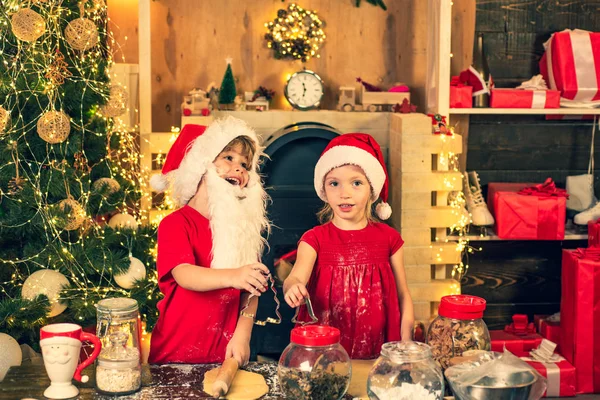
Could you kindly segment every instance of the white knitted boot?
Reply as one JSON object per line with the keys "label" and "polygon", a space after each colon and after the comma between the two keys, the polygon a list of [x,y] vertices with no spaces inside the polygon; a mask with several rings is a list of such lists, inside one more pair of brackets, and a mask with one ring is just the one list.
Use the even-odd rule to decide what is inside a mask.
{"label": "white knitted boot", "polygon": [[467,204],[467,208],[471,215],[473,225],[478,226],[484,226],[493,225],[495,221],[488,208],[484,200],[479,182],[479,178],[476,172],[472,171],[465,174],[464,183],[464,191]]}

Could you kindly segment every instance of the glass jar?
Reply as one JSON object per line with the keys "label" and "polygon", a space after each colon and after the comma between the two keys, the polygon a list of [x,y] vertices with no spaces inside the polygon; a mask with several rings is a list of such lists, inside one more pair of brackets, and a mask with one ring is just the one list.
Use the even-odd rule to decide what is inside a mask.
{"label": "glass jar", "polygon": [[430,325],[428,329],[426,341],[431,347],[433,358],[438,361],[443,369],[447,368],[451,358],[462,355],[467,350],[491,350],[491,344],[489,332],[483,318],[483,312],[486,307],[486,301],[480,297],[465,295],[451,295],[442,297],[438,310],[438,315]]}
{"label": "glass jar", "polygon": [[367,383],[367,392],[370,400],[385,400],[389,399],[404,400],[418,399],[423,400],[443,400],[444,388],[444,381],[441,369],[433,359],[430,347],[423,343],[409,341],[385,343],[382,347],[380,356],[375,363],[370,371]]}
{"label": "glass jar", "polygon": [[102,343],[102,350],[97,358],[96,367],[96,386],[99,391],[108,394],[118,395],[134,393],[141,388],[141,358],[140,345],[141,325],[137,301],[127,298],[108,298],[100,301],[96,306],[97,310],[97,335]]}
{"label": "glass jar", "polygon": [[351,376],[351,364],[349,356],[340,343],[340,332],[337,328],[320,325],[308,325],[294,328],[291,333],[291,342],[284,350],[279,360],[278,375],[283,393],[289,398],[300,400],[325,399],[332,400],[341,399],[348,389]]}

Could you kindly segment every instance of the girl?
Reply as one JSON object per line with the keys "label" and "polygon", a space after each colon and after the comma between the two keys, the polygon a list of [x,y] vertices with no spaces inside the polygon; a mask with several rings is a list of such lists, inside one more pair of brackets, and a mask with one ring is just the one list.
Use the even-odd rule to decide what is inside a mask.
{"label": "girl", "polygon": [[[381,196],[382,202],[376,206],[377,217],[387,219],[391,214],[391,207],[386,203],[388,192],[387,173],[379,145],[370,135],[357,133],[342,135],[332,140],[322,154],[315,168],[314,184],[316,192],[326,204],[318,215],[323,224],[306,232],[300,240],[296,262],[290,275],[284,282],[285,301],[292,307],[300,307],[309,296],[319,323],[339,328],[341,332],[341,343],[352,359],[372,359],[378,356],[383,343],[402,339],[411,341],[414,319],[412,301],[407,287],[403,261],[403,240],[398,232],[384,223],[378,222],[372,214],[372,204]],[[308,321],[304,308],[300,316],[301,320]]]}

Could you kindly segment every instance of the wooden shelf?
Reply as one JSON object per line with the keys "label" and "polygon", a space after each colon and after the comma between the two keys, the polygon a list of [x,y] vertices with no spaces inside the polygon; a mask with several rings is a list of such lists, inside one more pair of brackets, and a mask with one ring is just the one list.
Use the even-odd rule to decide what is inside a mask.
{"label": "wooden shelf", "polygon": [[[493,227],[481,227],[482,235],[472,234],[464,236],[471,241],[515,241],[519,239],[503,239],[498,237],[494,232]],[[581,232],[571,225],[567,225],[565,229],[565,236],[563,240],[588,240],[588,234],[584,232]],[[457,236],[451,235],[447,238],[458,238]]]}
{"label": "wooden shelf", "polygon": [[533,115],[600,115],[600,108],[596,108],[592,109],[588,108],[569,108],[547,109],[530,109],[508,108],[450,108],[449,113],[452,114],[510,114]]}

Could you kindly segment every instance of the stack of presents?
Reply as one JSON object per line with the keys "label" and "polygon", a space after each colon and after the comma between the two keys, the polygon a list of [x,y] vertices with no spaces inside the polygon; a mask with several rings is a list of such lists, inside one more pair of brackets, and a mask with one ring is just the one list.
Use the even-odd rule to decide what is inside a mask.
{"label": "stack of presents", "polygon": [[[493,87],[493,81],[484,82],[478,72],[472,67],[452,79],[450,91],[450,108],[472,108],[472,97],[484,93],[490,93],[490,108],[530,108],[549,109],[563,107],[586,107],[600,99],[596,77],[600,69],[598,58],[600,51],[600,34],[581,30],[566,30],[554,34],[544,45],[545,53],[540,62],[540,69],[541,75],[536,76],[514,89],[506,88],[499,89]],[[546,117],[552,119],[562,118],[561,114]]]}
{"label": "stack of presents", "polygon": [[[490,331],[492,351],[501,352],[505,349],[522,358],[547,379],[547,388],[545,397],[568,397],[584,393],[600,393],[600,220],[589,223],[589,240],[588,247],[574,250],[563,250],[562,259],[562,294],[560,312],[554,315],[536,315],[533,322],[529,322],[526,315],[513,315],[513,322],[502,330]],[[546,348],[552,356],[541,360],[535,353]]]}
{"label": "stack of presents", "polygon": [[[495,233],[499,238],[517,240],[564,240],[567,209],[574,212],[574,224],[588,225],[588,248],[562,251],[561,301],[560,312],[554,315],[537,315],[529,322],[526,315],[513,315],[513,322],[502,330],[490,331],[493,352],[507,350],[523,359],[547,379],[546,397],[568,397],[586,393],[600,393],[600,205],[594,197],[591,165],[588,174],[567,178],[567,190],[558,188],[551,179],[536,183],[489,183],[486,204],[476,173],[471,172],[465,175],[465,196],[475,225],[495,225]],[[600,34],[577,30],[569,30],[556,33],[545,44],[546,53],[540,62],[541,75],[525,83],[518,89],[490,89],[490,106],[500,108],[533,108],[584,107],[597,106],[600,99],[597,76],[600,76]],[[452,80],[450,108],[472,108],[471,97],[474,91],[473,76],[476,72],[472,68]],[[538,357],[539,352],[544,352],[551,357]]]}

